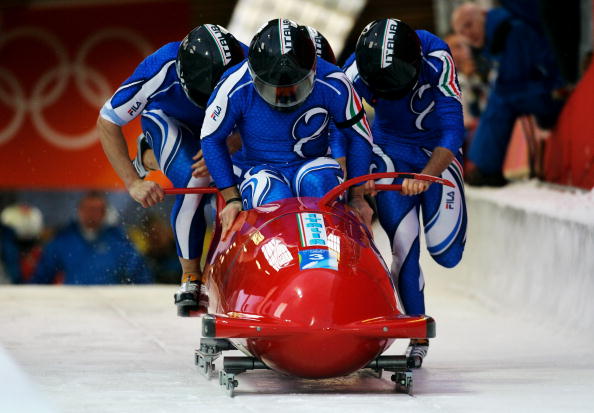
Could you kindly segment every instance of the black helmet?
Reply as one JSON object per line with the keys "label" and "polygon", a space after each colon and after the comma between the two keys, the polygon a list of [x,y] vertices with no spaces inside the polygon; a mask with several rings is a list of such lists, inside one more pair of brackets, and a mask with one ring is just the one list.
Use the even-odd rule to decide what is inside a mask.
{"label": "black helmet", "polygon": [[311,26],[307,26],[308,29],[313,41],[316,48],[316,54],[321,58],[331,63],[336,65],[336,58],[331,46],[326,38],[318,31]]}
{"label": "black helmet", "polygon": [[180,44],[176,61],[176,69],[182,87],[188,98],[201,108],[205,107],[210,96],[225,70],[244,59],[244,52],[239,42],[224,28],[217,25],[205,24],[197,27],[190,32]]}
{"label": "black helmet", "polygon": [[358,71],[365,84],[379,97],[387,99],[399,99],[403,97],[414,87],[419,75],[422,58],[420,41],[415,31],[402,21],[395,19],[382,19],[371,22],[363,31],[358,39],[355,52]]}
{"label": "black helmet", "polygon": [[265,101],[277,109],[291,109],[302,103],[310,94],[314,86],[316,63],[316,54],[314,45],[307,28],[287,19],[276,19],[270,21],[260,29],[251,42],[248,54],[249,68],[257,92]]}

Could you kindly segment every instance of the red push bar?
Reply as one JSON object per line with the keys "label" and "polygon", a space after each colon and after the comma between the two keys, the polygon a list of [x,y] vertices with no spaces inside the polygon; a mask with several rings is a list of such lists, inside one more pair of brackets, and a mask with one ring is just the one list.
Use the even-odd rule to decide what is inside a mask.
{"label": "red push bar", "polygon": [[[335,187],[326,193],[320,200],[318,204],[320,208],[326,207],[346,190],[352,186],[365,181],[374,180],[385,178],[406,178],[426,181],[452,187],[456,187],[451,181],[441,178],[423,174],[395,172],[383,172],[364,175],[350,179]],[[375,186],[377,190],[401,190],[401,185],[387,185],[379,184]]]}
{"label": "red push bar", "polygon": [[217,188],[207,187],[197,187],[195,188],[168,188],[164,189],[165,195],[191,194],[196,194],[215,193],[219,192]]}
{"label": "red push bar", "polygon": [[168,195],[191,194],[217,194],[217,210],[221,211],[225,204],[224,200],[218,189],[213,187],[195,187],[193,188],[168,188],[164,189],[165,194]]}

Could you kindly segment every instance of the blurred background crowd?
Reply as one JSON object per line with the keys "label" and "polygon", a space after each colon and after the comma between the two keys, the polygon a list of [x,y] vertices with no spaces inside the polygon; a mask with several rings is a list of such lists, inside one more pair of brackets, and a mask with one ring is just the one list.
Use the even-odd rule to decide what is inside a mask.
{"label": "blurred background crowd", "polygon": [[[237,38],[247,44],[260,25],[272,18],[285,17],[320,30],[332,45],[340,66],[353,51],[357,38],[366,24],[377,18],[394,17],[443,37],[451,49],[461,87],[466,135],[466,183],[477,186],[503,186],[512,180],[531,178],[591,190],[594,186],[594,117],[591,110],[594,97],[594,68],[590,63],[593,39],[592,22],[593,0],[519,0],[515,1],[397,0],[220,0],[216,2],[129,0],[50,0],[4,1],[0,5],[0,283],[85,284],[156,283],[178,283],[180,270],[168,216],[172,199],[146,211],[130,198],[103,155],[94,127],[99,108],[144,57],[167,42],[180,40],[197,24],[212,23],[226,26]],[[125,128],[132,158],[136,149],[133,143],[141,128],[134,123]],[[164,176],[151,172],[152,178],[167,186]]]}

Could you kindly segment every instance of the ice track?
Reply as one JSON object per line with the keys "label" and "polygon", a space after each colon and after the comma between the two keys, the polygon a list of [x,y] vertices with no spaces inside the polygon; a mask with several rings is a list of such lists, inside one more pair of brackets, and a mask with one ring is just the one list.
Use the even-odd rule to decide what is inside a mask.
{"label": "ice track", "polygon": [[[395,393],[387,372],[380,381],[368,370],[343,378],[315,381],[285,377],[270,371],[252,371],[241,375],[235,398],[231,399],[220,389],[216,378],[208,382],[193,365],[193,351],[199,340],[199,319],[177,319],[172,301],[173,286],[91,288],[42,287],[0,287],[0,412],[209,412],[356,412],[592,412],[594,404],[594,335],[588,330],[564,325],[533,308],[523,310],[518,306],[498,306],[492,295],[475,293],[454,281],[466,278],[452,275],[457,271],[470,271],[467,265],[454,270],[441,269],[424,257],[428,313],[437,320],[437,334],[423,368],[414,374],[414,397]],[[398,341],[387,353],[400,354],[407,343]]]}

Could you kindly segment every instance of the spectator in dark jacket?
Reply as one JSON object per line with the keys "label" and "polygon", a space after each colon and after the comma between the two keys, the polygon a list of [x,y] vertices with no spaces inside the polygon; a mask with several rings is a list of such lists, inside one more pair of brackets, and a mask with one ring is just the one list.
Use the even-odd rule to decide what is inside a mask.
{"label": "spectator in dark jacket", "polygon": [[78,221],[72,223],[56,234],[55,238],[47,244],[43,251],[41,259],[30,282],[45,284],[59,282],[62,275],[64,284],[94,285],[101,284],[146,283],[152,282],[152,278],[142,258],[120,228],[103,225],[107,206],[105,198],[98,192],[90,192],[83,197],[78,206]]}
{"label": "spectator in dark jacket", "polygon": [[517,118],[522,115],[534,115],[540,127],[547,129],[553,128],[564,101],[558,98],[555,92],[561,89],[563,84],[551,47],[545,36],[533,27],[502,8],[495,8],[487,11],[472,3],[465,3],[453,12],[452,24],[456,33],[465,36],[473,47],[482,48],[483,54],[492,61],[497,70],[497,75],[468,154],[476,168],[467,175],[469,184],[498,186],[505,184],[502,168],[514,124]]}

